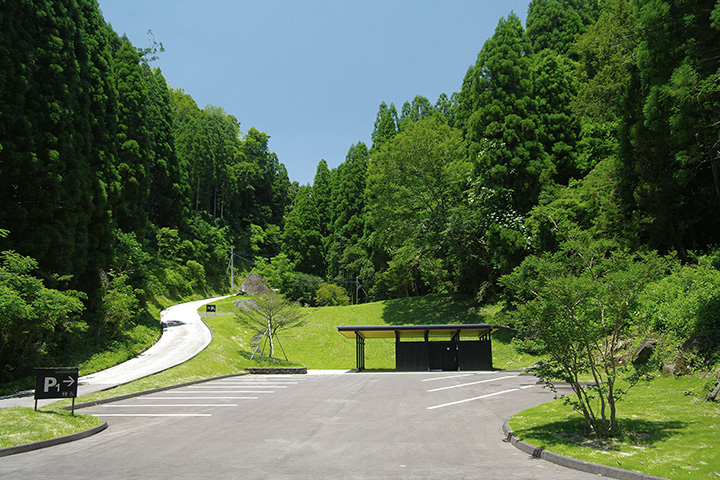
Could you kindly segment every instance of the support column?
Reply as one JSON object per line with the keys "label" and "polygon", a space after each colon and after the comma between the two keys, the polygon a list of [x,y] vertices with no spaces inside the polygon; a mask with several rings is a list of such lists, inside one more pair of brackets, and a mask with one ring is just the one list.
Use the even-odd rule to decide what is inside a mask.
{"label": "support column", "polygon": [[358,373],[365,369],[365,340],[358,331],[356,338],[356,367]]}

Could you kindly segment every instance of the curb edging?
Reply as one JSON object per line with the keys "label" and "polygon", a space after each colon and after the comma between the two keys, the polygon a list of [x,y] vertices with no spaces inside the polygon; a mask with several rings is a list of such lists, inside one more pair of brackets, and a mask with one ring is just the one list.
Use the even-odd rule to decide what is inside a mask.
{"label": "curb edging", "polygon": [[34,442],[27,444],[19,445],[0,449],[0,457],[12,455],[53,446],[78,440],[83,439],[98,433],[108,428],[108,423],[104,421],[101,424],[86,430],[63,436]]}
{"label": "curb edging", "polygon": [[249,374],[307,374],[307,367],[250,367],[245,369]]}
{"label": "curb edging", "polygon": [[517,436],[510,428],[507,420],[503,423],[502,430],[506,437],[504,441],[508,442],[520,450],[534,457],[559,465],[569,468],[585,472],[604,476],[621,480],[669,480],[663,477],[659,477],[635,471],[627,470],[577,459],[546,450],[542,447],[537,447],[521,440]]}

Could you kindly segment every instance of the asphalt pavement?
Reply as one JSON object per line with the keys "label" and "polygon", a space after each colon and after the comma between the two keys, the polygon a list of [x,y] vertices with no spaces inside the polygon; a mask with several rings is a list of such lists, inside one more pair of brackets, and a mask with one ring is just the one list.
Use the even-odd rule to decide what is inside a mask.
{"label": "asphalt pavement", "polygon": [[534,376],[505,371],[488,372],[356,373],[310,371],[308,375],[249,375],[227,378],[82,409],[106,420],[110,428],[92,437],[54,447],[0,458],[0,479],[201,479],[431,479],[446,478],[529,480],[537,479],[582,480],[599,477],[563,467],[529,456],[503,440],[502,422],[521,410],[551,400],[554,394],[536,383]]}

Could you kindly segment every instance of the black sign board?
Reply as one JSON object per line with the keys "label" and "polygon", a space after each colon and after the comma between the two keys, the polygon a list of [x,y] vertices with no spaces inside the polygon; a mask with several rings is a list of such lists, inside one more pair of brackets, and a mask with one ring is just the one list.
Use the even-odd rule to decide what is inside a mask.
{"label": "black sign board", "polygon": [[36,374],[35,399],[74,398],[77,396],[78,379],[78,368],[35,368]]}
{"label": "black sign board", "polygon": [[206,304],[206,312],[216,312],[216,305],[212,304],[208,304],[207,306]]}

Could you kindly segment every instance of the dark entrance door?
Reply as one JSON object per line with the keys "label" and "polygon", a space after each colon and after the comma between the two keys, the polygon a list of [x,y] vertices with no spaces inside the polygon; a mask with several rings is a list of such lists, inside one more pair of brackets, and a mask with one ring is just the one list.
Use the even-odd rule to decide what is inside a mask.
{"label": "dark entrance door", "polygon": [[429,342],[430,358],[430,370],[457,371],[459,366],[458,359],[458,346],[456,342]]}

